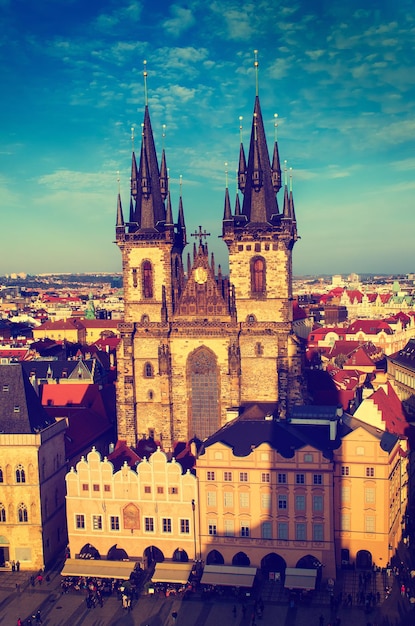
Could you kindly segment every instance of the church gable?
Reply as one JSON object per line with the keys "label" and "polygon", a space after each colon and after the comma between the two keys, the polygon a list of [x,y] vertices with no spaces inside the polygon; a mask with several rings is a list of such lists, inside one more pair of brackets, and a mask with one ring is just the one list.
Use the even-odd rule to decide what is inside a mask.
{"label": "church gable", "polygon": [[209,264],[206,247],[201,243],[197,254],[194,259],[193,265],[189,273],[188,280],[179,300],[175,315],[182,316],[195,316],[212,317],[225,316],[229,317],[229,308],[224,296],[226,292],[227,282],[215,278],[213,267]]}

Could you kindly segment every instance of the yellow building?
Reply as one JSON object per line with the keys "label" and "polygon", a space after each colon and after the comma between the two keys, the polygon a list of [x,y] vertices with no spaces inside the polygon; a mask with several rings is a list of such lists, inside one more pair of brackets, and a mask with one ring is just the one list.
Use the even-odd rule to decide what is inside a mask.
{"label": "yellow building", "polygon": [[73,343],[80,343],[84,344],[86,335],[85,327],[75,318],[70,318],[54,321],[48,321],[33,329],[33,337],[35,342],[47,338],[56,341],[65,341]]}
{"label": "yellow building", "polygon": [[200,520],[200,550],[205,563],[260,567],[267,576],[271,571],[283,577],[286,568],[317,568],[320,576],[335,578],[336,570],[333,527],[333,450],[341,444],[337,430],[336,408],[312,407],[309,415],[299,413],[290,420],[277,420],[269,407],[254,405],[245,409],[241,416],[230,422],[204,442],[197,460],[197,472],[199,484]]}
{"label": "yellow building", "polygon": [[354,563],[357,567],[369,568],[374,564],[379,567],[385,567],[393,555],[402,536],[402,521],[407,509],[408,485],[406,442],[397,436],[344,414],[342,445],[334,454],[335,468],[334,476],[335,512],[335,532],[336,550],[338,562],[344,564]]}
{"label": "yellow building", "polygon": [[189,472],[183,474],[181,465],[173,459],[169,463],[165,454],[159,450],[153,453],[149,460],[144,459],[133,469],[126,463],[116,472],[112,463],[94,449],[66,475],[67,491],[66,502],[68,531],[71,556],[77,558],[88,553],[94,555],[98,552],[102,559],[113,559],[114,553],[110,551],[116,544],[119,551],[116,555],[118,559],[127,558],[147,564],[155,560],[191,561],[195,558],[197,529],[195,529],[197,498],[197,486],[195,476]]}
{"label": "yellow building", "polygon": [[10,567],[12,561],[19,562],[22,569],[35,570],[51,563],[58,553],[66,547],[67,539],[65,513],[65,484],[66,464],[64,442],[66,422],[49,421],[20,364],[0,366],[0,465],[0,566]]}

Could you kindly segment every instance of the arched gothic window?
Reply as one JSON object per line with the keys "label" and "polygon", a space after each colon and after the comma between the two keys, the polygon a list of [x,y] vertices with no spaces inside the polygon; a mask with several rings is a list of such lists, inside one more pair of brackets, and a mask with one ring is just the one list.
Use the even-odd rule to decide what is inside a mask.
{"label": "arched gothic window", "polygon": [[265,259],[262,257],[254,257],[251,261],[251,292],[255,295],[264,294],[266,290],[266,270]]}
{"label": "arched gothic window", "polygon": [[1,467],[0,470],[0,483],[3,483],[4,481],[3,475],[3,471]]}
{"label": "arched gothic window", "polygon": [[1,523],[5,523],[7,518],[6,515],[6,510],[4,505],[2,504],[4,503],[0,503],[0,521]]}
{"label": "arched gothic window", "polygon": [[21,523],[28,522],[28,514],[26,505],[24,503],[20,503],[18,507],[18,521]]}
{"label": "arched gothic window", "polygon": [[188,380],[189,396],[191,404],[191,409],[189,435],[197,437],[202,440],[213,433],[219,428],[220,422],[220,410],[219,399],[220,395],[218,369],[215,355],[211,351],[203,347],[198,349],[189,356],[188,363]]}
{"label": "arched gothic window", "polygon": [[16,468],[16,482],[19,483],[25,483],[26,481],[25,471],[22,465],[20,463]]}
{"label": "arched gothic window", "polygon": [[150,261],[144,261],[142,265],[142,280],[143,298],[153,298],[153,270],[152,265]]}
{"label": "arched gothic window", "polygon": [[146,362],[144,366],[144,377],[148,378],[152,378],[153,376],[153,367],[151,363],[147,362]]}

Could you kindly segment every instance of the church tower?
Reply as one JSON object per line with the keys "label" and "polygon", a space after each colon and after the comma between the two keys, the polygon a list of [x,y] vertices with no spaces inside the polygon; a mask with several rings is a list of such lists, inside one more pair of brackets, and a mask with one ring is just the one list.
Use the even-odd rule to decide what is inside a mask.
{"label": "church tower", "polygon": [[121,340],[118,351],[117,406],[118,437],[133,446],[142,438],[150,437],[160,441],[167,452],[179,441],[202,440],[217,430],[246,403],[272,403],[280,417],[284,417],[290,404],[302,404],[300,350],[292,332],[292,250],[297,234],[292,193],[285,185],[283,211],[279,211],[276,196],[282,185],[277,142],[270,164],[258,92],[255,101],[249,152],[247,161],[241,141],[238,180],[243,196],[242,208],[238,197],[233,214],[227,188],[221,234],[229,252],[229,277],[223,276],[220,265],[216,266],[213,254],[209,255],[207,241],[209,235],[200,225],[194,234],[193,253],[187,254],[186,269],[183,262],[183,252],[187,242],[183,203],[180,190],[177,221],[173,221],[165,151],[158,162],[147,100],[145,106],[139,159],[132,153],[131,190],[129,219],[125,222],[120,194],[117,203],[116,242],[122,253],[125,313],[124,321],[120,324]]}
{"label": "church tower", "polygon": [[[279,209],[277,195],[282,187],[280,160],[278,142],[275,138],[271,162],[269,156],[258,92],[258,74],[248,157],[247,161],[241,139],[238,172],[238,187],[243,195],[242,209],[238,195],[234,214],[230,213],[230,202],[225,202],[222,236],[229,250],[229,279],[235,291],[235,302],[238,322],[240,326],[239,345],[241,356],[241,402],[278,399],[279,417],[285,417],[289,405],[302,403],[301,369],[301,359],[298,342],[292,331],[292,249],[298,237],[292,189],[288,190],[286,180],[283,191],[283,209]],[[258,71],[258,63],[255,59],[256,75]]]}

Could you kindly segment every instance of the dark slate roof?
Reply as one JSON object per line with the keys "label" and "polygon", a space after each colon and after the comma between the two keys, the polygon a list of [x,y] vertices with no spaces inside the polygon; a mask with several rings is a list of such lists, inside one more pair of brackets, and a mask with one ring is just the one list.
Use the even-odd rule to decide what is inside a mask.
{"label": "dark slate roof", "polygon": [[38,432],[54,422],[54,419],[50,418],[44,410],[41,404],[40,400],[31,384],[20,363],[10,365],[0,365],[0,432],[10,434],[31,434]]}
{"label": "dark slate roof", "polygon": [[[233,455],[241,457],[248,456],[253,449],[264,443],[268,443],[280,454],[285,458],[292,458],[297,450],[309,445],[321,451],[326,458],[332,458],[334,449],[338,448],[341,444],[340,436],[330,441],[329,432],[329,426],[325,424],[320,426],[305,424],[293,424],[288,420],[279,420],[274,417],[275,413],[272,409],[273,405],[264,403],[245,406],[242,415],[228,423],[202,443],[201,454],[208,447],[219,441],[233,449]],[[312,407],[312,414],[306,416],[314,417],[320,414],[320,418],[327,419],[327,414],[334,415],[337,407],[322,407]],[[305,407],[300,407],[301,411],[305,412]]]}
{"label": "dark slate roof", "polygon": [[77,370],[81,364],[87,371],[86,378],[88,378],[88,374],[92,375],[94,360],[90,359],[83,360],[79,359],[68,360],[58,359],[37,359],[25,362],[22,364],[25,371],[29,377],[33,371],[37,379],[48,379],[48,372],[52,372],[50,378],[54,379],[69,378],[77,378]]}
{"label": "dark slate roof", "polygon": [[404,348],[398,352],[386,358],[391,361],[410,369],[415,370],[415,339],[410,339]]}

